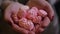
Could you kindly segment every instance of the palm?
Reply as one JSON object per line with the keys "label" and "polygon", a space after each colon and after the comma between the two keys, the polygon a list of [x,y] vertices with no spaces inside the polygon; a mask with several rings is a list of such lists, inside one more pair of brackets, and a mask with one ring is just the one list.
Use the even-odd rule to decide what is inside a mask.
{"label": "palm", "polygon": [[4,17],[7,21],[11,22],[12,26],[12,28],[20,33],[21,32],[25,34],[29,33],[28,32],[28,30],[24,30],[26,29],[20,27],[16,24],[14,22],[14,20],[13,20],[11,15],[14,14],[15,16],[13,17],[16,17],[15,20],[17,19],[18,21],[17,15],[18,11],[21,7],[21,5],[20,4],[16,2],[17,3],[11,3],[13,4],[9,5],[5,11]]}
{"label": "palm", "polygon": [[[39,9],[43,9],[46,10],[47,14],[48,12],[48,16],[43,19],[45,20],[42,20],[41,26],[39,26],[40,33],[41,32],[43,32],[45,27],[47,27],[49,25],[50,21],[51,20],[52,20],[54,15],[54,11],[51,6],[47,1],[43,0],[30,0],[27,4],[28,6],[33,7],[35,6],[36,7]],[[37,24],[36,26],[38,27]]]}

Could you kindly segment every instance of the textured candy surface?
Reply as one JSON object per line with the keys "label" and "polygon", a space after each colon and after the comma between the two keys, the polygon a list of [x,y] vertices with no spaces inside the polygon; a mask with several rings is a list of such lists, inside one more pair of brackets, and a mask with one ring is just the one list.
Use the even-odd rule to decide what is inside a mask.
{"label": "textured candy surface", "polygon": [[19,21],[19,25],[24,28],[30,30],[34,28],[34,25],[31,20],[27,20],[26,18],[21,18]]}
{"label": "textured candy surface", "polygon": [[[19,19],[18,22],[19,26],[28,30],[32,30],[34,28],[34,24],[39,23],[39,25],[41,21],[43,16],[46,16],[48,14],[43,10],[39,10],[35,7],[33,7],[30,9],[28,9],[29,7],[26,6],[25,6],[25,10],[22,6],[21,10],[20,8],[17,15]],[[27,10],[26,11],[26,7],[27,7]]]}
{"label": "textured candy surface", "polygon": [[38,11],[38,15],[44,17],[48,14],[47,13],[46,11],[41,9],[41,10]]}

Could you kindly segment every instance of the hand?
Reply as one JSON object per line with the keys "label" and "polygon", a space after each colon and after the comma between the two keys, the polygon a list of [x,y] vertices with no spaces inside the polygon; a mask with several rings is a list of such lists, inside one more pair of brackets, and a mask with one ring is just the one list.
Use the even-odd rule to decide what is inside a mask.
{"label": "hand", "polygon": [[50,4],[46,1],[44,0],[30,0],[27,4],[28,6],[33,7],[34,6],[38,8],[39,9],[47,10],[46,11],[48,14],[48,18],[49,16],[50,20],[52,20],[54,15],[54,11]]}
{"label": "hand", "polygon": [[24,5],[17,3],[19,2],[13,2],[15,3],[11,3],[5,10],[4,15],[5,20],[9,21],[11,23],[11,27],[16,31],[23,34],[29,34],[27,33],[32,34],[34,34],[34,32],[26,30],[26,29],[20,27],[16,24],[14,22],[14,20],[13,20],[11,15],[14,14],[15,16],[14,15],[16,21],[17,20],[18,22],[17,14],[19,9],[23,6],[24,6]]}
{"label": "hand", "polygon": [[41,25],[36,29],[39,29],[41,33],[42,32],[45,30],[45,29],[49,24],[52,19],[53,19],[54,15],[54,11],[50,4],[46,1],[44,0],[30,0],[27,4],[28,6],[33,7],[37,7],[38,9],[42,9],[46,11],[48,14],[48,16],[44,18],[41,22],[42,22]]}

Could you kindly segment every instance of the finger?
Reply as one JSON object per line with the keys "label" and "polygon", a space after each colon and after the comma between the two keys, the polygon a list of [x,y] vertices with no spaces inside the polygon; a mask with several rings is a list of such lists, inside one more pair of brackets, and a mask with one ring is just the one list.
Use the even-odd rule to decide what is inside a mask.
{"label": "finger", "polygon": [[40,34],[46,29],[42,28],[40,28],[39,28],[37,33],[36,31],[36,34]]}
{"label": "finger", "polygon": [[41,33],[46,29],[43,28],[39,28],[39,32]]}
{"label": "finger", "polygon": [[39,29],[37,33],[36,31],[36,34],[40,34],[46,29],[40,28]]}
{"label": "finger", "polygon": [[45,4],[44,2],[43,4],[44,0],[28,0],[30,1],[26,4],[29,5],[31,7],[35,6],[36,7],[39,9],[44,8]]}
{"label": "finger", "polygon": [[16,31],[23,34],[28,34],[29,31],[23,28],[22,28],[15,24],[12,24],[12,28]]}
{"label": "finger", "polygon": [[49,16],[50,20],[52,20],[54,16],[54,11],[51,9],[46,9],[46,10],[48,14],[48,18]]}
{"label": "finger", "polygon": [[49,25],[50,21],[51,20],[47,17],[46,16],[42,22],[42,26],[41,24],[42,27],[47,27]]}
{"label": "finger", "polygon": [[[52,7],[47,1],[43,0],[31,0],[26,4],[29,5],[31,7],[35,6],[39,9],[43,9],[47,11],[45,12],[47,12],[50,19],[52,20],[54,15],[54,11]],[[33,3],[33,1],[34,1],[34,2]]]}
{"label": "finger", "polygon": [[35,32],[31,31],[27,34],[35,34]]}
{"label": "finger", "polygon": [[51,5],[46,1],[45,0],[46,6],[44,7],[44,11],[45,9],[48,14],[48,17],[52,20],[54,16],[54,11]]}
{"label": "finger", "polygon": [[11,17],[16,24],[18,23],[18,19],[17,14],[12,14]]}
{"label": "finger", "polygon": [[14,23],[11,17],[11,14],[9,9],[7,8],[4,13],[5,13],[4,16],[4,18],[5,20],[11,22],[8,24]]}
{"label": "finger", "polygon": [[9,20],[9,21],[11,25],[11,27],[14,22],[11,17]]}

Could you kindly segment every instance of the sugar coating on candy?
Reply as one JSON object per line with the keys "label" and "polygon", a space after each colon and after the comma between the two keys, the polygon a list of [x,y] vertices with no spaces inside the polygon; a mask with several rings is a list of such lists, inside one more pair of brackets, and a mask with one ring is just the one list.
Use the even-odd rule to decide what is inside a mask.
{"label": "sugar coating on candy", "polygon": [[25,18],[21,18],[19,21],[19,26],[20,26],[28,30],[32,30],[34,27],[34,23],[33,25],[32,21],[28,20]]}

